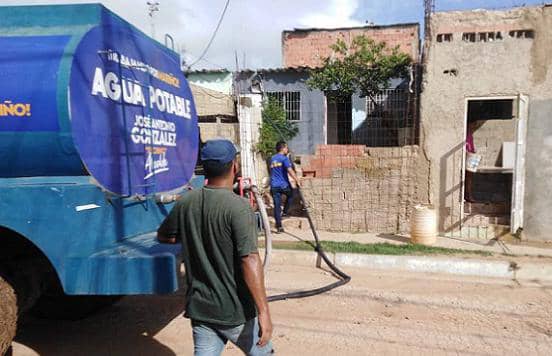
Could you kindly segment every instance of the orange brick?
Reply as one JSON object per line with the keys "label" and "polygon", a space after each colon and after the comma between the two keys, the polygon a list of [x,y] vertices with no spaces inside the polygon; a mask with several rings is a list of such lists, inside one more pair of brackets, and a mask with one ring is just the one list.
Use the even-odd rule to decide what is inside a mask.
{"label": "orange brick", "polygon": [[346,42],[350,42],[355,35],[364,34],[372,38],[377,41],[386,41],[390,43],[394,46],[399,45],[401,49],[415,59],[418,57],[418,46],[412,47],[413,37],[419,32],[415,25],[409,27],[391,27],[373,28],[369,27],[346,30],[324,30],[288,32],[284,33],[283,40],[283,62],[285,67],[306,66],[312,67],[321,65],[322,59],[331,55],[330,45],[336,42],[337,38],[343,38]]}

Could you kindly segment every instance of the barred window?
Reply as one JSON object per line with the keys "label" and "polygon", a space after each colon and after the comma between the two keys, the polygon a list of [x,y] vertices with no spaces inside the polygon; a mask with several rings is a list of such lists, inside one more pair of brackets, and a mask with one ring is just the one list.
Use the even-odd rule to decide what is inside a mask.
{"label": "barred window", "polygon": [[510,31],[509,33],[510,37],[515,38],[522,38],[533,39],[535,36],[535,32],[532,30],[517,30],[513,31]]}
{"label": "barred window", "polygon": [[292,121],[296,121],[300,120],[300,92],[268,92],[267,94],[268,98],[277,101],[281,107],[285,110],[286,115],[286,119]]}
{"label": "barred window", "polygon": [[416,144],[416,132],[417,128],[416,117],[416,95],[412,93],[406,88],[396,88],[394,89],[385,89],[373,97],[366,100],[366,111],[367,113],[365,122],[353,131],[353,144],[365,144],[370,147],[399,147]]}
{"label": "barred window", "polygon": [[475,32],[471,32],[469,33],[463,33],[462,36],[462,40],[465,42],[476,42],[476,37],[477,37]]}
{"label": "barred window", "polygon": [[438,34],[437,37],[437,42],[441,43],[442,42],[452,42],[453,38],[453,34],[451,33],[446,33],[442,34]]}

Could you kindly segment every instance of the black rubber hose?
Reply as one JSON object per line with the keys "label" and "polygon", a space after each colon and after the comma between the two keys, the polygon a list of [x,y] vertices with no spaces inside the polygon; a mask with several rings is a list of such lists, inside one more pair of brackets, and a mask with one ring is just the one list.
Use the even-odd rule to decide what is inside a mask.
{"label": "black rubber hose", "polygon": [[298,193],[303,204],[309,224],[315,240],[315,245],[314,249],[317,253],[334,273],[339,276],[340,280],[326,286],[319,288],[276,295],[267,297],[269,302],[284,300],[288,299],[303,298],[321,294],[329,291],[340,286],[344,285],[350,281],[351,277],[339,269],[328,257],[325,253],[320,243],[319,237],[309,212],[308,206],[300,189],[297,188]]}

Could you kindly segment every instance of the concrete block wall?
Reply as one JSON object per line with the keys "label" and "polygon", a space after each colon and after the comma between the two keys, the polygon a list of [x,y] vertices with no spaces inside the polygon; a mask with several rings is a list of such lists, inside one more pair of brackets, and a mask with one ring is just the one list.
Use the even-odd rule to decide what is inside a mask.
{"label": "concrete block wall", "polygon": [[505,142],[515,142],[515,119],[511,119],[509,120],[490,120],[486,121],[473,133],[474,143],[478,154],[482,155],[482,160],[479,166],[486,167],[502,167],[503,162],[502,161],[502,144]]}
{"label": "concrete block wall", "polygon": [[351,28],[335,29],[320,29],[306,30],[284,31],[282,35],[282,41],[283,63],[284,67],[316,67],[321,66],[322,60],[332,54],[331,45],[335,44],[338,39],[343,39],[346,43],[350,43],[355,36],[364,35],[378,42],[386,42],[390,48],[397,46],[405,53],[411,56],[414,61],[417,61],[419,52],[419,24],[399,24],[401,25],[377,26],[371,26]]}
{"label": "concrete block wall", "polygon": [[375,148],[369,148],[362,145],[320,145],[313,156],[302,157],[301,167],[305,176],[302,191],[309,205],[312,217],[318,229],[329,231],[357,232],[392,233],[407,232],[411,207],[419,200],[416,185],[416,175],[414,171],[418,157],[418,146]]}
{"label": "concrete block wall", "polygon": [[201,137],[203,141],[218,138],[224,138],[230,140],[236,144],[240,144],[239,129],[239,123],[222,123],[199,123],[201,133]]}

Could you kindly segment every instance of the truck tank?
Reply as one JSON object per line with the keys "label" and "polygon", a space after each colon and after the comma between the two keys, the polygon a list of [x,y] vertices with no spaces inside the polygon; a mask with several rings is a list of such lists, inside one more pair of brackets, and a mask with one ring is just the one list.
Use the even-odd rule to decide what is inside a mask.
{"label": "truck tank", "polygon": [[4,7],[0,11],[2,18],[0,44],[2,49],[0,79],[0,178],[64,176],[92,176],[94,182],[104,190],[122,196],[140,195],[167,191],[183,186],[192,176],[197,156],[198,144],[197,116],[190,88],[180,68],[179,55],[149,38],[101,5],[65,5],[59,6]]}
{"label": "truck tank", "polygon": [[77,5],[0,6],[0,151],[0,274],[25,301],[25,306],[32,306],[37,298],[65,296],[78,297],[116,295],[169,293],[177,290],[181,246],[161,244],[156,240],[155,231],[171,209],[178,194],[185,194],[188,188],[202,186],[203,177],[192,177],[197,158],[198,144],[197,116],[189,86],[181,70],[179,55],[147,36],[100,4],[81,4]]}

